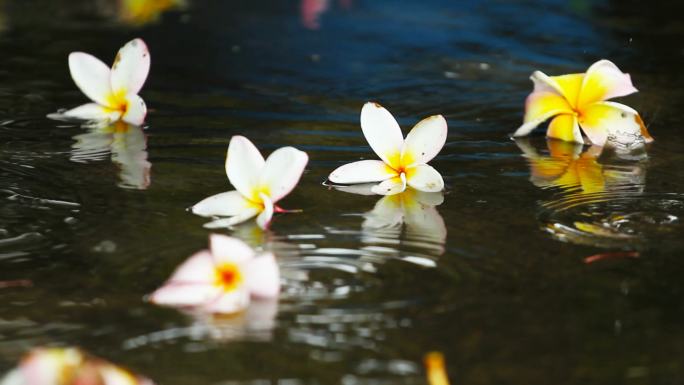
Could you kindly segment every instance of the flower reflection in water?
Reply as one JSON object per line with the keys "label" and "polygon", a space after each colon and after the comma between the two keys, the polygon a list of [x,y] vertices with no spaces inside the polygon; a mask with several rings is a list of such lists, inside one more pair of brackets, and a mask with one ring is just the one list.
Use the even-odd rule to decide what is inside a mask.
{"label": "flower reflection in water", "polygon": [[547,140],[548,155],[542,155],[529,141],[517,139],[516,143],[523,152],[529,163],[532,184],[545,189],[555,189],[553,197],[541,203],[541,219],[545,230],[561,240],[584,244],[608,247],[630,248],[640,243],[649,223],[667,222],[667,214],[662,214],[662,208],[657,207],[657,202],[644,197],[645,192],[646,162],[645,157],[635,160],[633,156],[624,156],[618,152],[596,146],[586,148],[580,144],[569,143],[551,139]]}
{"label": "flower reflection in water", "polygon": [[151,164],[147,159],[148,155],[146,148],[146,137],[141,128],[121,121],[110,124],[98,124],[87,126],[89,131],[86,133],[77,135],[73,138],[76,142],[72,145],[71,160],[75,162],[88,162],[101,160],[111,153],[111,160],[120,167],[119,177],[120,181],[119,186],[124,188],[139,189],[147,189],[151,182],[150,176]]}
{"label": "flower reflection in water", "polygon": [[197,340],[204,340],[209,339],[222,342],[239,341],[268,341],[272,339],[273,330],[276,325],[276,319],[278,312],[278,299],[261,299],[253,302],[242,312],[231,314],[211,314],[189,311],[185,312],[194,320],[189,326],[172,327],[127,339],[122,345],[127,349],[135,349],[143,346],[167,343],[182,339]]}
{"label": "flower reflection in water", "polygon": [[0,385],[154,385],[152,381],[146,378],[138,376],[124,369],[104,360],[91,356],[76,348],[38,348],[30,352],[21,361],[18,367],[12,370],[0,381]]}
{"label": "flower reflection in water", "polygon": [[[400,253],[405,255],[407,250],[399,250],[406,248],[418,250],[420,254],[412,253],[401,259],[428,266],[435,266],[433,258],[426,258],[424,252],[434,257],[444,253],[444,246],[447,236],[447,229],[444,221],[435,207],[443,203],[444,197],[442,192],[427,192],[419,191],[409,187],[404,192],[393,195],[385,196],[378,201],[372,210],[364,214],[364,220],[362,224],[362,242],[368,244],[364,249],[377,253],[395,255]],[[332,186],[337,190],[364,195],[375,195],[371,190],[374,184],[350,186]]]}

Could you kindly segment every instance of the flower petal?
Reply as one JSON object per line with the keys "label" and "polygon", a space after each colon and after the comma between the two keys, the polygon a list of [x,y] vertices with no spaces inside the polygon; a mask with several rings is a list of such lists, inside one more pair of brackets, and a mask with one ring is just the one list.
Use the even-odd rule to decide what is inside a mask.
{"label": "flower petal", "polygon": [[259,185],[267,188],[270,199],[274,203],[281,199],[292,191],[299,181],[301,177],[308,160],[308,154],[293,147],[284,147],[276,150],[266,159],[262,172]]}
{"label": "flower petal", "polygon": [[228,263],[234,263],[241,264],[251,260],[254,256],[254,251],[247,244],[236,238],[218,234],[210,234],[210,250],[215,264]]}
{"label": "flower petal", "polygon": [[247,200],[237,191],[230,191],[211,196],[194,205],[191,209],[194,214],[207,217],[212,216],[234,216],[239,215],[249,209],[254,209],[254,204]]}
{"label": "flower petal", "polygon": [[360,183],[379,182],[397,176],[397,172],[382,161],[374,160],[362,160],[341,166],[336,169],[330,174],[328,178],[331,182],[335,183],[350,184]]}
{"label": "flower petal", "polygon": [[523,125],[519,127],[513,135],[515,137],[525,136],[540,124],[555,115],[573,113],[570,105],[564,97],[555,92],[543,91],[535,91],[526,98],[524,122]]}
{"label": "flower petal", "polygon": [[534,84],[534,92],[553,92],[564,98],[572,109],[577,106],[577,102],[584,76],[582,73],[570,74],[555,76],[549,76],[540,71],[535,71],[530,78]]}
{"label": "flower petal", "polygon": [[203,250],[194,254],[177,267],[167,282],[177,282],[199,284],[204,283],[208,284],[213,282],[215,267],[215,263],[211,253],[207,250]]}
{"label": "flower petal", "polygon": [[428,192],[437,192],[444,189],[444,182],[441,175],[432,167],[428,165],[419,165],[408,169],[407,170],[407,184],[417,190]]}
{"label": "flower petal", "polygon": [[547,137],[559,139],[564,141],[580,143],[584,143],[578,124],[576,116],[568,114],[562,114],[555,117],[548,126],[547,133]]}
{"label": "flower petal", "polygon": [[122,114],[119,111],[113,110],[95,103],[88,103],[61,113],[51,114],[47,116],[50,118],[59,120],[68,119],[75,119],[91,121],[103,121],[112,122],[118,120]]}
{"label": "flower petal", "polygon": [[257,298],[276,298],[280,291],[280,277],[278,265],[273,254],[269,253],[265,253],[251,260],[245,267],[245,283],[251,295]]}
{"label": "flower petal", "polygon": [[373,186],[372,190],[375,194],[384,195],[392,195],[397,194],[403,192],[406,188],[406,177],[404,173],[401,173],[398,177],[394,177],[386,180],[377,185]]}
{"label": "flower petal", "polygon": [[128,123],[133,125],[140,126],[144,121],[147,113],[147,109],[145,103],[141,97],[136,94],[127,94],[126,97],[126,112],[122,115],[122,120]]}
{"label": "flower petal", "polygon": [[148,75],[150,67],[150,57],[148,48],[142,39],[137,38],[127,43],[119,50],[112,67],[111,74],[111,88],[114,94],[137,94],[141,89]]}
{"label": "flower petal", "polygon": [[236,289],[229,292],[224,292],[216,297],[216,298],[206,303],[202,308],[203,311],[211,313],[230,314],[238,312],[246,308],[250,302],[249,293],[246,286],[242,285]]}
{"label": "flower petal", "polygon": [[258,186],[258,182],[264,166],[265,162],[262,156],[258,150],[248,139],[243,136],[233,136],[230,142],[225,165],[227,176],[231,183],[245,198],[255,200],[257,198],[253,196],[254,190]]}
{"label": "flower petal", "polygon": [[605,59],[597,62],[590,66],[585,75],[582,84],[578,100],[578,106],[582,107],[592,103],[631,94],[639,91],[633,85],[629,74],[621,72],[615,64]]}
{"label": "flower petal", "polygon": [[368,102],[363,106],[360,121],[361,127],[365,137],[373,151],[386,163],[394,168],[398,168],[400,155],[404,140],[400,127],[390,112],[383,107],[376,103]]}
{"label": "flower petal", "polygon": [[442,204],[444,200],[444,196],[442,192],[430,192],[414,190],[412,188],[413,194],[414,194],[412,198],[417,202],[423,205],[430,206],[437,206]]}
{"label": "flower petal", "polygon": [[427,163],[439,153],[445,144],[448,132],[447,122],[442,115],[435,115],[424,119],[417,123],[408,134],[404,142],[402,150],[402,164],[408,166]]}
{"label": "flower petal", "polygon": [[631,144],[641,141],[643,144],[642,129],[642,122],[637,112],[629,107],[618,103],[610,102],[598,102],[590,105],[584,109],[580,125],[583,131],[592,143],[599,146],[603,146],[609,136],[618,143]]}
{"label": "flower petal", "polygon": [[273,203],[268,196],[262,193],[261,192],[260,196],[262,200],[264,207],[262,212],[258,216],[256,220],[257,223],[260,228],[264,229],[268,228],[272,218],[274,211],[274,207]]}
{"label": "flower petal", "polygon": [[70,72],[73,80],[80,90],[93,101],[101,105],[111,107],[109,102],[111,94],[110,77],[110,70],[108,66],[92,55],[80,52],[75,52],[70,54],[68,59]]}

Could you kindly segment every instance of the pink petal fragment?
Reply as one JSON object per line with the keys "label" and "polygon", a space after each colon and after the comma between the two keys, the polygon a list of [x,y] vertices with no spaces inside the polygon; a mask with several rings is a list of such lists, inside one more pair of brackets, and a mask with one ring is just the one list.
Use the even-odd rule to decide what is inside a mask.
{"label": "pink petal fragment", "polygon": [[70,54],[68,59],[70,72],[73,80],[80,90],[93,101],[103,106],[114,107],[109,105],[111,92],[110,81],[110,70],[108,66],[92,55],[80,52],[75,52]]}
{"label": "pink petal fragment", "polygon": [[362,109],[360,121],[361,127],[365,137],[371,147],[378,156],[386,163],[394,168],[398,167],[398,160],[404,140],[400,127],[390,112],[383,107],[376,103],[369,102],[364,105]]}
{"label": "pink petal fragment", "polygon": [[233,136],[230,142],[225,165],[227,176],[233,186],[247,199],[252,199],[253,190],[257,187],[259,179],[265,164],[263,157],[255,146],[246,138],[242,136]]}
{"label": "pink petal fragment", "polygon": [[291,147],[285,147],[275,150],[266,160],[262,172],[259,185],[268,188],[270,200],[274,203],[278,201],[290,193],[298,183],[303,173],[305,167],[308,161],[308,155],[304,152]]}
{"label": "pink petal fragment", "polygon": [[402,151],[402,159],[409,159],[413,162],[407,166],[426,163],[433,159],[441,150],[445,144],[448,132],[447,122],[442,115],[435,115],[422,120],[414,126],[407,136],[404,143]]}
{"label": "pink petal fragment", "polygon": [[236,238],[218,234],[210,234],[210,248],[215,264],[230,263],[242,264],[250,260],[254,257],[254,252],[248,245]]}
{"label": "pink petal fragment", "polygon": [[258,256],[250,261],[245,267],[245,283],[251,295],[257,298],[276,298],[280,290],[280,278],[278,265],[273,254],[269,253],[265,253]]}
{"label": "pink petal fragment", "polygon": [[378,182],[397,176],[397,172],[382,161],[376,160],[362,160],[340,166],[331,173],[328,178],[331,182],[335,183],[350,184],[361,183]]}
{"label": "pink petal fragment", "polygon": [[220,287],[208,284],[189,284],[177,283],[173,281],[166,284],[155,291],[149,297],[149,301],[155,304],[160,305],[176,307],[198,307],[203,306],[211,302],[221,294]]}
{"label": "pink petal fragment", "polygon": [[115,94],[123,93],[124,94],[138,94],[144,84],[149,72],[150,66],[150,56],[148,48],[142,39],[138,38],[126,43],[119,51],[112,66],[111,75],[111,88]]}

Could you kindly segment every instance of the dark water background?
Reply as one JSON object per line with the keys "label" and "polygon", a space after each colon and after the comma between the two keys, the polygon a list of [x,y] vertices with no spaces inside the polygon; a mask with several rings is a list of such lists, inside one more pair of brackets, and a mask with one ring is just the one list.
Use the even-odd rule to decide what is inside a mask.
{"label": "dark water background", "polygon": [[[7,0],[0,3],[0,271],[0,280],[29,279],[33,287],[0,288],[0,370],[10,369],[25,350],[42,345],[77,345],[165,384],[423,384],[422,355],[430,350],[443,351],[454,384],[680,384],[684,379],[684,239],[684,143],[682,136],[684,29],[679,2],[607,1],[467,1],[331,0],[317,23],[303,17],[298,1],[195,1],[142,26],[120,21],[116,3],[93,0]],[[311,160],[299,186],[282,204],[305,212],[278,216],[267,234],[247,224],[229,233],[278,253],[285,281],[274,326],[247,322],[248,315],[207,322],[142,302],[142,296],[156,288],[187,255],[206,246],[208,232],[186,208],[205,197],[230,189],[222,167],[229,137],[244,134],[265,152],[290,144],[308,152]],[[648,149],[648,159],[632,160],[565,147],[551,157],[542,134],[517,144],[507,137],[521,122],[529,74],[537,68],[549,74],[581,72],[599,58],[609,58],[630,75],[641,92],[622,100],[641,112],[656,141]],[[404,225],[370,226],[378,198],[331,190],[321,184],[332,169],[344,163],[373,156],[358,125],[360,108],[368,99],[380,102],[396,116],[406,132],[418,119],[441,112],[450,124],[447,145],[433,163],[448,183],[443,202],[421,219],[405,215]],[[151,109],[144,132],[123,126],[96,132],[44,118],[47,113],[86,102],[68,75],[67,54],[80,49],[111,62],[117,49],[133,37],[142,37],[151,49],[152,72],[141,94]]]}

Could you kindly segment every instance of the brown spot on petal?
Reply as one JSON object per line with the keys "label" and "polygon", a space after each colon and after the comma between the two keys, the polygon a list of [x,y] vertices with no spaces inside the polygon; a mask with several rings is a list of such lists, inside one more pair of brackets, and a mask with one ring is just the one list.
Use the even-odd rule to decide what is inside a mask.
{"label": "brown spot on petal", "polygon": [[641,134],[644,138],[647,143],[654,141],[654,139],[650,134],[647,129],[644,122],[638,114],[636,114],[634,118],[635,121],[640,127]]}

